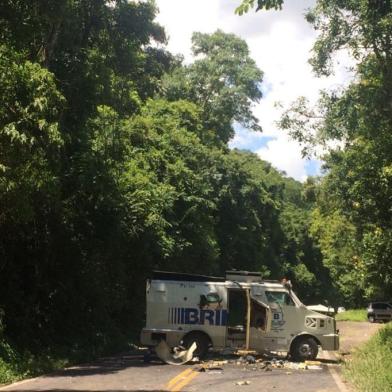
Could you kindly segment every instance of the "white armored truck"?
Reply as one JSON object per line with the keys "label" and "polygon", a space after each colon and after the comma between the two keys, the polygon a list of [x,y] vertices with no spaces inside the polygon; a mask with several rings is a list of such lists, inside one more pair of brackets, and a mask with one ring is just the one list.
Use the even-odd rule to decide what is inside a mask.
{"label": "white armored truck", "polygon": [[270,351],[275,352],[287,352],[293,360],[311,360],[317,357],[319,346],[324,350],[337,350],[339,346],[339,337],[334,318],[312,311],[302,304],[291,288],[291,284],[286,281],[281,282],[263,280],[260,274],[243,271],[228,271],[225,278],[169,272],[155,271],[151,280],[147,280],[146,295],[147,306],[146,317],[146,326],[141,333],[141,344],[153,347],[164,341],[170,349],[180,345],[188,349],[195,342],[197,347],[194,354],[202,358],[210,347],[217,351],[229,348],[253,350],[260,352]]}

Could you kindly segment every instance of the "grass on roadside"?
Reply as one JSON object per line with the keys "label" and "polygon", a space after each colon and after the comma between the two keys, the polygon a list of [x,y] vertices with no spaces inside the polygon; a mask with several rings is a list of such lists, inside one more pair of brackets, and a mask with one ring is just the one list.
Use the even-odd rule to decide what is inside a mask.
{"label": "grass on roadside", "polygon": [[367,313],[366,309],[351,309],[353,310],[348,310],[344,312],[336,314],[335,320],[339,321],[367,321]]}
{"label": "grass on roadside", "polygon": [[392,391],[392,323],[389,323],[379,331],[363,346],[358,350],[353,353],[352,359],[348,360],[344,369],[344,376],[361,392],[388,392]]}

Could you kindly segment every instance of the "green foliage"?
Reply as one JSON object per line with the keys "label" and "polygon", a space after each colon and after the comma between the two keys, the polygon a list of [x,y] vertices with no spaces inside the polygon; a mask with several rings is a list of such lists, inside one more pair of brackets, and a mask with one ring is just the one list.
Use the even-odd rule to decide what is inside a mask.
{"label": "green foliage", "polygon": [[356,232],[355,228],[340,211],[329,212],[324,216],[319,209],[315,209],[312,215],[312,222],[310,230],[311,234],[318,242],[323,258],[323,264],[330,272],[333,284],[346,304],[355,305],[361,304],[363,300],[365,273],[363,262],[359,256],[359,251],[356,247]]}
{"label": "green foliage", "polygon": [[390,257],[392,253],[392,234],[390,230],[383,230],[376,226],[373,230],[369,229],[364,235],[363,240],[363,261],[365,265],[366,273],[366,296],[369,298],[389,298],[392,288],[392,284],[391,280],[392,276],[392,266],[390,262]]}
{"label": "green foliage", "polygon": [[18,365],[22,365],[22,361],[20,356],[16,350],[5,340],[0,336],[0,385],[3,384],[10,383],[14,381],[22,378],[27,375],[25,371]]}
{"label": "green foliage", "polygon": [[345,364],[344,374],[347,379],[352,382],[358,391],[365,392],[375,391],[386,392],[391,390],[392,386],[392,324],[390,323],[383,328],[364,345],[359,350],[354,352],[352,359]]}
{"label": "green foliage", "polygon": [[350,309],[343,312],[336,314],[335,319],[338,321],[350,321],[363,322],[367,321],[367,310],[365,309]]}
{"label": "green foliage", "polygon": [[[263,9],[268,10],[273,9],[277,10],[281,10],[284,0],[257,0],[257,6],[256,11],[262,10]],[[255,4],[255,0],[242,0],[242,3],[236,8],[235,12],[239,15],[243,15],[243,14],[248,12],[251,8],[253,8]]]}
{"label": "green foliage", "polygon": [[320,32],[314,48],[311,62],[316,73],[320,75],[329,75],[333,70],[333,56],[342,49],[347,51],[356,59],[355,77],[347,88],[331,92],[322,92],[318,104],[312,109],[304,98],[299,98],[284,114],[280,122],[281,127],[289,131],[293,137],[304,145],[304,155],[310,155],[321,146],[325,152],[324,157],[326,174],[316,195],[318,207],[313,216],[312,231],[314,239],[318,241],[325,265],[330,270],[336,286],[349,305],[360,305],[363,297],[368,298],[388,296],[392,290],[390,260],[392,255],[390,246],[391,212],[389,208],[392,187],[390,179],[392,114],[391,109],[392,64],[391,43],[392,11],[390,1],[371,2],[367,1],[328,1],[320,0],[306,18]]}
{"label": "green foliage", "polygon": [[357,1],[349,0],[318,0],[315,8],[308,13],[307,19],[320,33],[314,47],[314,54],[311,63],[317,73],[327,75],[331,72],[332,60],[332,55],[337,51],[344,48],[349,48],[350,52],[359,63],[363,63],[368,58],[370,53],[375,56],[385,72],[390,74],[389,64],[391,60],[390,36],[392,29],[392,8],[389,0],[374,1],[362,0]]}

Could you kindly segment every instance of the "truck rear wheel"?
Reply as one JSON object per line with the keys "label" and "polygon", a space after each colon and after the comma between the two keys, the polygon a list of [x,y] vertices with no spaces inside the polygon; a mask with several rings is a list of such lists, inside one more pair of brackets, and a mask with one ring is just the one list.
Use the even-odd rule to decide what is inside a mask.
{"label": "truck rear wheel", "polygon": [[317,358],[318,352],[318,345],[315,339],[311,337],[300,337],[295,340],[292,345],[290,350],[290,354],[294,361],[298,361],[313,360]]}
{"label": "truck rear wheel", "polygon": [[199,358],[200,359],[204,358],[206,355],[208,351],[208,349],[210,345],[210,341],[209,337],[205,334],[200,332],[191,332],[184,337],[182,341],[183,346],[187,349],[191,347],[191,345],[195,342],[197,346],[196,350],[194,352],[194,356]]}

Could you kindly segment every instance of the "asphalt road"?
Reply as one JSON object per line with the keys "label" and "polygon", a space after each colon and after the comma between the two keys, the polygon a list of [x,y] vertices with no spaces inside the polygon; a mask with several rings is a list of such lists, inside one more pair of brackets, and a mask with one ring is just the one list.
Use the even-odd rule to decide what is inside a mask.
{"label": "asphalt road", "polygon": [[[94,363],[66,369],[52,374],[10,385],[0,390],[8,391],[29,392],[35,391],[52,392],[72,391],[77,392],[88,392],[95,391],[114,392],[125,391],[129,392],[188,391],[223,391],[227,392],[242,390],[250,392],[261,390],[265,392],[271,391],[300,392],[314,391],[325,392],[348,391],[339,375],[340,367],[332,353],[322,352],[320,356],[321,366],[309,370],[271,367],[267,370],[258,364],[252,365],[244,365],[235,363],[227,363],[207,371],[200,371],[201,365],[197,364],[190,366],[172,366],[164,364],[157,360],[145,365],[141,353],[104,358]],[[364,323],[343,323],[339,325],[342,337],[342,352],[347,354],[352,348],[367,339],[378,329],[379,325]]]}

